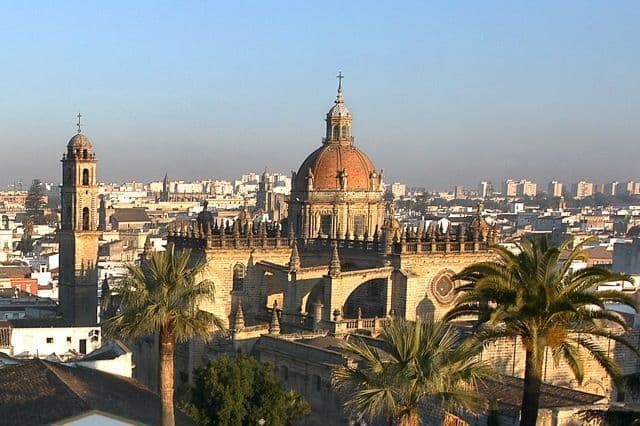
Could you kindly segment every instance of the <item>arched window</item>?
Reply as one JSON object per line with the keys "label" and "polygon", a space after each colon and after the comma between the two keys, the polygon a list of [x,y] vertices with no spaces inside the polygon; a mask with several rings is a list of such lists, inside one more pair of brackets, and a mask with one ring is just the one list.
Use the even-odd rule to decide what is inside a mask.
{"label": "arched window", "polygon": [[89,170],[87,169],[83,169],[82,176],[82,184],[86,186],[87,185],[89,185]]}
{"label": "arched window", "polygon": [[335,125],[334,127],[333,125],[333,139],[337,139],[339,136],[339,126]]}
{"label": "arched window", "polygon": [[88,207],[84,207],[82,211],[82,229],[85,230],[90,230],[90,220],[89,209]]}
{"label": "arched window", "polygon": [[83,152],[83,158],[86,159],[88,158],[88,150],[84,149]]}
{"label": "arched window", "polygon": [[233,266],[233,285],[232,289],[235,291],[243,291],[243,285],[245,274],[245,265],[238,263]]}
{"label": "arched window", "polygon": [[346,139],[348,136],[348,127],[345,125],[343,125],[342,128],[341,138],[344,139]]}

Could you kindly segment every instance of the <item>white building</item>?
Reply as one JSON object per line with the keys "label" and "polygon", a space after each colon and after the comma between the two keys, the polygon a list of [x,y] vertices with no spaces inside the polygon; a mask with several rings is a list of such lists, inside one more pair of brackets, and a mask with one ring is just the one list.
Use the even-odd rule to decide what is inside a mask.
{"label": "white building", "polygon": [[594,183],[581,180],[573,185],[573,192],[574,198],[578,199],[582,199],[594,195]]}
{"label": "white building", "polygon": [[8,355],[18,357],[35,357],[44,358],[53,353],[59,356],[76,353],[85,354],[99,347],[101,343],[101,334],[99,326],[74,327],[66,326],[61,319],[44,318],[42,319],[25,319],[0,321],[0,351]]}
{"label": "white building", "polygon": [[390,190],[395,200],[396,199],[407,196],[406,195],[406,185],[398,182],[393,182],[391,186]]}

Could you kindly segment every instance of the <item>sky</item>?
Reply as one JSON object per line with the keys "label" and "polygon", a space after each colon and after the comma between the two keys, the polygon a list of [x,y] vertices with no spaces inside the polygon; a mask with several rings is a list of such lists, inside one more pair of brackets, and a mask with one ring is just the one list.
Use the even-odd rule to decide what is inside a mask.
{"label": "sky", "polygon": [[76,114],[82,112],[83,131],[94,142],[101,181],[160,180],[166,171],[173,179],[233,178],[249,170],[289,172],[298,168],[306,156],[322,143],[325,115],[335,99],[337,71],[342,70],[345,100],[352,113],[355,142],[385,174],[385,180],[447,190],[456,184],[474,186],[481,180],[527,177],[544,185],[554,178],[570,183],[586,177],[597,182],[640,180],[640,47],[640,1],[538,1],[534,2],[486,1],[427,2],[351,1],[292,2],[255,0],[225,2],[203,1],[99,1],[0,2],[0,185],[37,178],[58,183],[61,174],[60,159],[69,138],[75,133]]}

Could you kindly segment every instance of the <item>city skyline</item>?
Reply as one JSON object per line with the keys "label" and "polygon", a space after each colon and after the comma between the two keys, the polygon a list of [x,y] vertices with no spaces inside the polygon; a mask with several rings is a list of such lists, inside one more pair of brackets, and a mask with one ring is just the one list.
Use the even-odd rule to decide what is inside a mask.
{"label": "city skyline", "polygon": [[571,183],[586,178],[599,182],[634,180],[640,153],[634,148],[640,128],[634,115],[640,105],[640,82],[637,73],[640,55],[633,45],[640,32],[635,24],[640,8],[632,1],[606,5],[566,2],[548,13],[549,5],[414,5],[393,9],[388,5],[368,5],[366,13],[356,4],[274,6],[258,5],[193,5],[181,9],[150,3],[104,5],[100,8],[43,4],[36,13],[21,5],[5,6],[5,19],[0,34],[9,43],[3,59],[11,65],[0,70],[4,98],[0,103],[3,132],[0,144],[6,155],[0,177],[4,183],[35,177],[58,181],[58,147],[73,135],[77,111],[82,112],[85,132],[99,147],[101,176],[107,181],[159,179],[165,172],[186,179],[237,175],[244,170],[274,169],[288,173],[313,149],[321,145],[326,110],[331,106],[337,83],[334,77],[340,69],[344,72],[345,99],[353,113],[355,141],[385,173],[385,180],[436,188],[523,176],[543,184],[553,179]]}

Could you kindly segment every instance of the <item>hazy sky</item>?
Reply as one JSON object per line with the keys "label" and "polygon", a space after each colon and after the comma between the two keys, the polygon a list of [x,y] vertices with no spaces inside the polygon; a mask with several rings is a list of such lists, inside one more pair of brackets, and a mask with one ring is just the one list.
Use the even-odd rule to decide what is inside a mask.
{"label": "hazy sky", "polygon": [[101,180],[159,180],[166,171],[174,178],[234,177],[248,170],[272,169],[289,173],[322,141],[324,117],[335,96],[337,71],[343,70],[345,99],[353,114],[356,143],[383,169],[387,181],[398,180],[431,188],[447,188],[457,183],[474,186],[480,179],[498,180],[505,177],[529,177],[545,185],[551,177],[571,182],[586,176],[598,181],[640,179],[640,1],[459,2],[319,1],[188,2],[105,1],[2,2],[0,15],[0,185],[36,177],[59,182],[61,154],[75,130],[75,114],[82,112],[85,132],[95,143]]}

